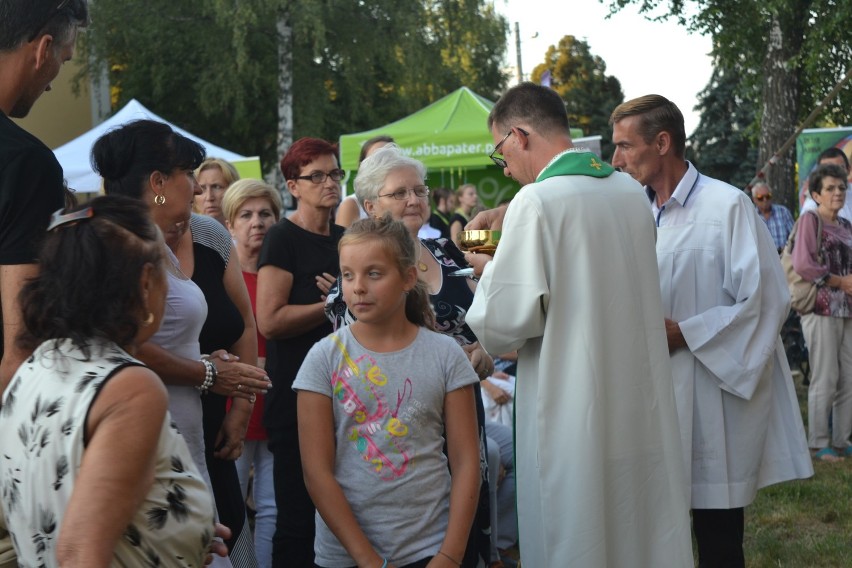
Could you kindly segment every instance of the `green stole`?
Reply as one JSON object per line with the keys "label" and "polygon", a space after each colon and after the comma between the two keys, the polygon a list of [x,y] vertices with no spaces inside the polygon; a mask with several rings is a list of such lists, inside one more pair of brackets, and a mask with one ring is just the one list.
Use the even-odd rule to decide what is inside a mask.
{"label": "green stole", "polygon": [[564,153],[548,164],[538,176],[536,182],[542,181],[551,177],[569,175],[583,175],[601,178],[607,177],[615,171],[613,167],[603,161],[596,155],[592,152],[587,150],[573,150]]}

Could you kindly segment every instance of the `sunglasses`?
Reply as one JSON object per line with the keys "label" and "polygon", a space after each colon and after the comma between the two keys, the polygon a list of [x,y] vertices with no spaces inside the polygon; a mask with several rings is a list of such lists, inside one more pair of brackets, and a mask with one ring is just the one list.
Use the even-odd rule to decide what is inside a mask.
{"label": "sunglasses", "polygon": [[770,194],[760,196],[756,196],[754,199],[757,201],[761,202],[772,199],[772,195]]}

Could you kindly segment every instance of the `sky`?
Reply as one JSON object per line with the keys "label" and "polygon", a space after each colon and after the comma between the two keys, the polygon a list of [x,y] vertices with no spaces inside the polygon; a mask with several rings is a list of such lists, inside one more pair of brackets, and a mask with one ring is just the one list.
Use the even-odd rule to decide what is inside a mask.
{"label": "sky", "polygon": [[[660,23],[647,21],[638,11],[636,6],[628,6],[607,20],[608,7],[597,0],[494,0],[495,8],[507,18],[510,27],[507,66],[514,70],[517,57],[515,34],[515,21],[519,24],[521,41],[522,69],[526,79],[535,66],[543,62],[548,46],[557,45],[562,36],[571,35],[586,41],[592,54],[599,56],[606,62],[607,74],[619,78],[626,100],[647,94],[660,94],[673,101],[683,111],[687,136],[698,126],[699,116],[692,110],[697,102],[697,95],[707,84],[712,74],[711,39],[707,37],[689,33],[674,21]],[[511,83],[517,82],[515,71]]]}

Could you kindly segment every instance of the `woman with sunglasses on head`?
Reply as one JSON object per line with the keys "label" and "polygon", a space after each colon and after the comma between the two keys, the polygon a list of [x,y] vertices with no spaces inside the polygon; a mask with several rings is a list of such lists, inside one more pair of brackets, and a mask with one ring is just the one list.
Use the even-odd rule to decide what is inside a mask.
{"label": "woman with sunglasses on head", "polygon": [[337,244],[345,230],[331,223],[331,215],[340,200],[340,182],[346,173],[339,166],[337,145],[317,138],[303,138],[296,141],[281,160],[280,167],[291,195],[297,200],[296,213],[269,228],[258,260],[257,300],[257,321],[260,332],[268,339],[266,367],[275,386],[265,398],[264,421],[274,462],[275,495],[278,512],[273,548],[273,567],[314,567],[314,522],[315,510],[304,483],[299,450],[296,409],[296,395],[291,387],[303,360],[312,346],[333,330],[325,317],[323,289],[329,288],[339,270]]}
{"label": "woman with sunglasses on head", "polygon": [[[355,181],[355,191],[359,202],[370,216],[377,218],[387,215],[402,222],[417,243],[417,270],[419,278],[426,283],[436,318],[436,330],[452,337],[463,347],[481,381],[493,372],[493,362],[465,322],[464,317],[473,299],[474,282],[466,277],[451,276],[455,272],[467,266],[464,256],[451,241],[443,239],[418,239],[418,232],[430,215],[429,200],[429,189],[425,184],[426,169],[422,163],[403,154],[395,144],[388,144],[363,161]],[[475,390],[483,469],[479,504],[462,566],[476,566],[480,557],[487,567],[495,550],[491,551],[490,532],[489,478],[487,471],[488,448],[484,428],[484,411],[479,384]],[[336,329],[356,321],[346,304],[338,281],[329,291],[326,310]],[[499,464],[499,456],[491,460]]]}
{"label": "woman with sunglasses on head", "polygon": [[160,327],[166,306],[167,270],[162,236],[142,204],[129,198],[108,196],[94,199],[88,206],[66,214],[55,213],[40,253],[41,273],[24,287],[21,298],[25,330],[18,340],[22,347],[36,351],[18,370],[4,397],[0,425],[4,464],[0,471],[2,500],[21,566],[105,567],[110,566],[203,566],[214,532],[212,499],[183,439],[171,422],[167,392],[158,376],[136,358],[139,349]]}
{"label": "woman with sunglasses on head", "polygon": [[[255,327],[247,292],[234,253],[228,258],[232,246],[228,232],[212,218],[191,214],[192,200],[200,191],[193,172],[204,159],[204,150],[200,145],[175,132],[166,124],[149,120],[137,120],[107,132],[95,142],[92,152],[92,163],[104,180],[107,195],[124,195],[145,203],[150,216],[163,233],[167,247],[168,291],[164,321],[159,331],[140,347],[138,356],[158,373],[168,387],[170,411],[190,449],[193,459],[223,507],[220,513],[235,535],[227,542],[237,567],[254,566],[254,554],[233,460],[238,457],[255,396],[268,390],[270,383],[263,370],[254,366],[257,354]],[[234,488],[223,493],[236,495],[235,501],[223,500],[222,483],[218,480],[230,477]],[[217,456],[231,461],[217,464],[214,483],[208,466],[214,459],[214,449]],[[222,419],[226,396],[235,400],[227,417]],[[222,409],[217,425],[212,422],[211,405]]]}

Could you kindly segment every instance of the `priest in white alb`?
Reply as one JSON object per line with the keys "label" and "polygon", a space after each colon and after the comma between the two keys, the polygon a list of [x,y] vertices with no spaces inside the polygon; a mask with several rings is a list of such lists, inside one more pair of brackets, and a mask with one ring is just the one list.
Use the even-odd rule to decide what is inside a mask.
{"label": "priest in white alb", "polygon": [[[501,239],[492,262],[487,255],[466,255],[481,278],[466,320],[486,349],[495,354],[519,350],[515,400],[517,501],[522,564],[535,568],[584,568],[589,567],[674,568],[693,567],[686,486],[654,251],[655,227],[640,187],[627,175],[616,172],[592,153],[572,146],[564,103],[554,91],[528,82],[510,89],[494,106],[488,122],[496,146],[491,158],[524,186],[506,210]],[[497,212],[489,212],[472,223],[490,223]]]}

